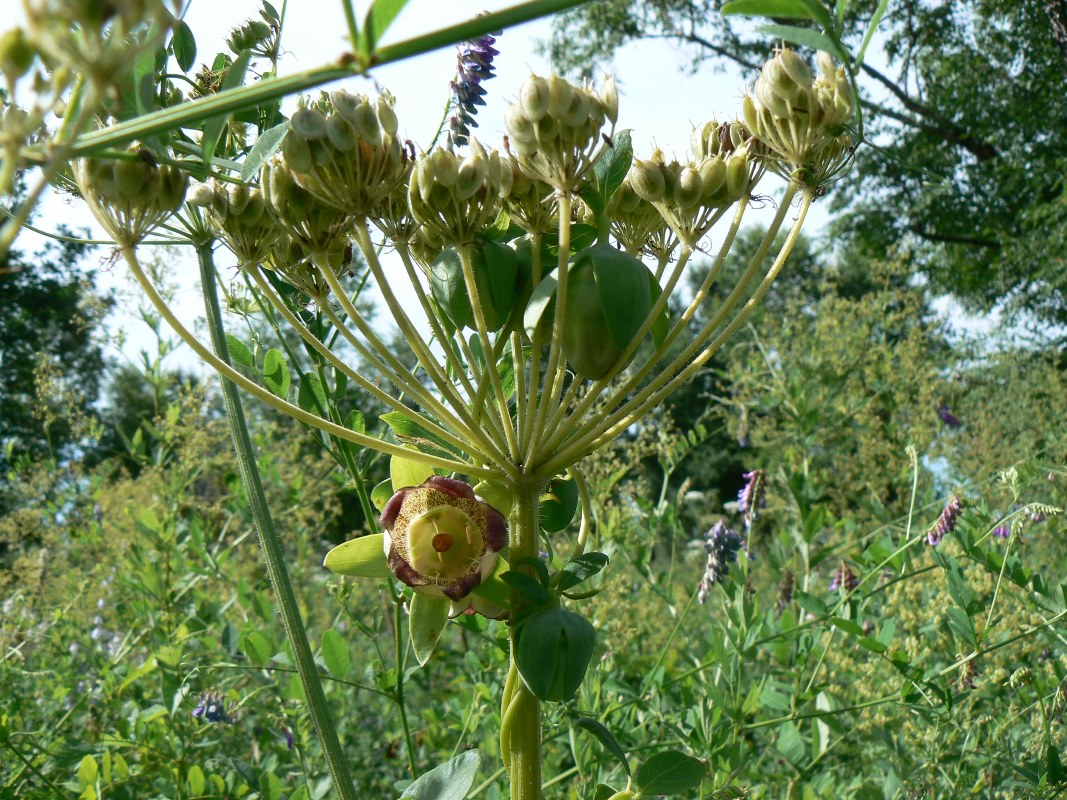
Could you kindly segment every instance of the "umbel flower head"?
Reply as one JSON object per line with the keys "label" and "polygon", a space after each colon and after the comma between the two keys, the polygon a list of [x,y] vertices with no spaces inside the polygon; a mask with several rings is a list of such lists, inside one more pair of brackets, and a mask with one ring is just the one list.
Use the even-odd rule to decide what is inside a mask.
{"label": "umbel flower head", "polygon": [[476,497],[472,488],[462,481],[433,475],[418,486],[401,489],[392,496],[383,509],[381,521],[386,531],[383,544],[389,567],[394,575],[417,592],[434,597],[446,597],[455,601],[465,597],[493,572],[500,552],[507,540],[506,521],[501,513]]}

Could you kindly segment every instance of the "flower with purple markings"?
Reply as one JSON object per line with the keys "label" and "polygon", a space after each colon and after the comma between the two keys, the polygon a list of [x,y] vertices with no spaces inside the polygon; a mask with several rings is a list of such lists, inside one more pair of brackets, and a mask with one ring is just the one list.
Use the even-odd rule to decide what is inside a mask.
{"label": "flower with purple markings", "polygon": [[494,77],[493,58],[500,53],[493,46],[496,40],[493,34],[487,34],[476,39],[457,45],[457,71],[455,79],[451,83],[451,106],[455,113],[449,119],[449,143],[452,148],[468,144],[470,137],[470,129],[477,126],[475,118],[478,106],[485,105],[486,90],[481,83]]}
{"label": "flower with purple markings", "polygon": [[198,698],[198,704],[192,712],[193,717],[212,723],[227,723],[231,721],[226,709],[222,696],[218,692],[211,691],[207,692],[201,692]]}
{"label": "flower with purple markings", "polygon": [[389,568],[398,579],[421,594],[458,601],[467,596],[491,574],[496,566],[499,553],[507,542],[507,524],[501,513],[476,497],[472,488],[462,481],[433,475],[418,486],[404,488],[395,493],[386,504],[380,518],[386,532],[383,542]]}
{"label": "flower with purple markings", "polygon": [[742,475],[746,482],[738,494],[738,510],[744,517],[746,529],[750,527],[753,520],[757,517],[758,511],[766,506],[765,487],[765,474],[763,470],[756,469]]}
{"label": "flower with purple markings", "polygon": [[937,546],[946,534],[955,530],[957,520],[962,510],[962,504],[959,497],[953,494],[935,523],[927,532],[927,541],[932,546]]}
{"label": "flower with purple markings", "polygon": [[720,519],[705,535],[705,547],[707,559],[705,572],[698,586],[698,601],[704,603],[714,583],[722,583],[730,570],[730,564],[736,562],[738,553],[745,544],[738,533],[731,529]]}
{"label": "flower with purple markings", "polygon": [[858,578],[848,565],[842,562],[831,580],[828,588],[830,592],[835,592],[844,589],[847,595],[851,593],[857,588],[859,582]]}

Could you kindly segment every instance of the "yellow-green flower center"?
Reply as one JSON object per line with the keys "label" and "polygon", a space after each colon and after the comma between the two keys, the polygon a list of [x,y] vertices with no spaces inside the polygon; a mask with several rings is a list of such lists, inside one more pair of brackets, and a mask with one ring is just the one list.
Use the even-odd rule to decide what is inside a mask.
{"label": "yellow-green flower center", "polygon": [[439,506],[428,510],[411,520],[408,527],[409,562],[416,572],[427,577],[449,581],[464,577],[479,567],[480,559],[484,551],[484,539],[469,516],[460,509],[450,506]]}

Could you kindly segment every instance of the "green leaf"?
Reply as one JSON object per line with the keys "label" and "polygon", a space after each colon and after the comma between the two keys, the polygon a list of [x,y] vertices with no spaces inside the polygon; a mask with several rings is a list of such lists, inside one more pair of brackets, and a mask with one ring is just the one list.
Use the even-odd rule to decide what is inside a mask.
{"label": "green leaf", "polygon": [[865,633],[861,625],[852,620],[837,616],[832,617],[833,625],[847,634],[857,636],[865,636]]}
{"label": "green leaf", "polygon": [[615,756],[628,775],[632,774],[628,760],[618,741],[607,727],[598,721],[590,718],[580,717],[573,722],[575,726],[592,734],[610,752]]}
{"label": "green leaf", "polygon": [[616,344],[621,348],[628,346],[646,319],[651,308],[651,299],[647,268],[640,260],[609,245],[601,244],[585,250],[591,260],[600,306],[609,331]]}
{"label": "green leaf", "polygon": [[290,126],[291,121],[287,120],[263,132],[258,138],[241,165],[241,179],[246,182],[250,180],[257,174],[263,163],[271,157],[280,145]]}
{"label": "green leaf", "polygon": [[409,616],[409,633],[413,649],[420,665],[426,665],[447,623],[451,602],[446,598],[431,597],[415,591],[411,604]]}
{"label": "green leaf", "polygon": [[480,753],[476,750],[468,750],[456,756],[444,764],[436,767],[418,778],[404,790],[400,800],[464,800],[474,783],[481,761]]}
{"label": "green leaf", "polygon": [[206,779],[202,770],[199,766],[194,764],[187,770],[187,781],[190,794],[195,796],[202,795],[206,787]]}
{"label": "green leaf", "polygon": [[323,416],[327,413],[328,408],[326,394],[318,377],[310,373],[305,373],[300,380],[297,400],[299,407],[307,411]]}
{"label": "green leaf", "polygon": [[364,41],[365,53],[370,54],[375,50],[380,39],[405,6],[408,0],[375,0],[365,18],[362,34]]}
{"label": "green leaf", "polygon": [[772,24],[759,26],[757,32],[816,50],[824,50],[830,53],[843,63],[850,63],[849,55],[840,44],[829,36],[819,32],[809,29],[783,25]]}
{"label": "green leaf", "polygon": [[[435,473],[433,468],[424,462],[411,458],[407,458],[394,455],[390,459],[390,479],[395,492],[402,488],[418,486]],[[417,450],[411,449],[412,454],[417,454]]]}
{"label": "green leaf", "polygon": [[241,648],[243,653],[256,665],[262,665],[268,662],[273,654],[271,643],[264,635],[254,630],[248,630],[243,635],[241,639]]}
{"label": "green leaf", "polygon": [[252,352],[248,346],[242,341],[236,337],[230,334],[226,334],[226,339],[228,354],[232,363],[248,368],[254,368],[254,357]]}
{"label": "green leaf", "polygon": [[623,182],[632,162],[631,133],[629,129],[616,132],[611,145],[603,149],[596,161],[587,183],[582,187],[581,196],[595,213],[603,213],[611,197]]}
{"label": "green leaf", "polygon": [[[209,164],[214,156],[217,147],[230,115],[218,115],[205,121],[203,126],[202,145],[202,158],[205,165]],[[245,50],[240,53],[227,70],[226,74],[220,85],[219,94],[231,89],[236,89],[242,85],[251,59],[251,50]]]}
{"label": "green leaf", "polygon": [[[866,51],[881,20],[886,10],[889,0],[881,0],[877,8],[871,18],[855,60],[854,69],[858,71],[864,60]],[[843,20],[843,10],[840,15]]]}
{"label": "green leaf", "polygon": [[394,493],[391,480],[386,479],[375,485],[371,492],[370,497],[372,503],[379,512],[384,510],[385,506]]}
{"label": "green leaf", "polygon": [[870,651],[881,654],[888,650],[887,645],[874,638],[864,636],[859,638],[859,644]]}
{"label": "green leaf", "polygon": [[1045,758],[1046,766],[1046,772],[1049,782],[1055,785],[1063,783],[1067,777],[1058,754],[1057,749],[1053,743],[1049,742],[1046,748],[1046,754]]}
{"label": "green leaf", "polygon": [[543,278],[534,289],[527,303],[523,318],[523,326],[528,335],[532,340],[535,330],[544,323],[543,331],[551,326],[551,317],[558,280],[554,271]]}
{"label": "green leaf", "polygon": [[599,552],[590,552],[583,554],[563,567],[559,575],[558,587],[562,592],[587,580],[602,571],[609,561],[608,556]]}
{"label": "green leaf", "polygon": [[348,674],[351,664],[350,654],[346,643],[340,634],[332,628],[323,633],[321,641],[321,651],[326,667],[334,677],[343,678]]}
{"label": "green leaf", "polygon": [[959,638],[972,649],[977,649],[976,634],[973,622],[964,610],[956,606],[952,606],[947,609],[945,613],[949,627],[955,634]]}
{"label": "green leaf", "polygon": [[189,25],[183,20],[179,20],[174,24],[171,48],[177,63],[182,72],[188,72],[195,63],[197,51],[195,38]]}
{"label": "green leaf", "polygon": [[802,0],[733,0],[722,5],[721,14],[725,16],[733,15],[748,16],[761,16],[775,18],[794,18],[813,19],[809,5]]}
{"label": "green leaf", "polygon": [[707,771],[706,765],[700,760],[679,751],[672,750],[655,754],[647,759],[638,770],[636,777],[636,786],[642,795],[669,795],[684,794],[699,786]]}
{"label": "green leaf", "polygon": [[595,648],[596,635],[593,627],[585,618],[574,612],[557,607],[536,612],[525,619],[518,628],[515,656],[521,677],[533,694],[541,700],[562,701],[571,698],[580,687]]}
{"label": "green leaf", "polygon": [[[420,445],[435,445],[445,454],[462,455],[453,447],[445,442],[422,426],[414,412],[407,413],[396,411],[380,415],[380,419],[385,422],[400,440],[409,443]],[[399,488],[400,484],[394,484]]]}
{"label": "green leaf", "polygon": [[86,787],[95,784],[98,774],[98,765],[92,755],[85,755],[79,764],[77,771],[77,777],[79,782],[82,787]]}
{"label": "green leaf", "polygon": [[512,571],[507,571],[500,576],[503,581],[536,605],[548,605],[551,601],[551,595],[537,580],[523,573]]}
{"label": "green leaf", "polygon": [[796,725],[792,722],[786,722],[780,728],[776,743],[777,750],[794,766],[799,766],[805,762],[807,754],[807,747],[804,739]]}
{"label": "green leaf", "polygon": [[352,539],[334,547],[329,551],[324,560],[324,566],[334,573],[355,577],[384,578],[392,575],[384,549],[384,533],[375,533]]}
{"label": "green leaf", "polygon": [[265,354],[262,371],[263,380],[271,392],[282,398],[286,397],[291,386],[291,376],[283,354],[278,349],[272,348]]}

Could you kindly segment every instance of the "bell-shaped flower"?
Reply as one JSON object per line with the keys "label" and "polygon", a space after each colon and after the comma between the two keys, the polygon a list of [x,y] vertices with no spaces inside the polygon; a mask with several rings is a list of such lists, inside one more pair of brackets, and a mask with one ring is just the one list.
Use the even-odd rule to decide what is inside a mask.
{"label": "bell-shaped flower", "polygon": [[386,503],[380,521],[386,531],[383,544],[389,567],[396,577],[419,593],[434,597],[446,597],[454,601],[464,599],[495,570],[500,552],[507,540],[507,526],[503,515],[487,503],[478,499],[470,486],[458,480],[433,475],[418,486],[401,489]]}

